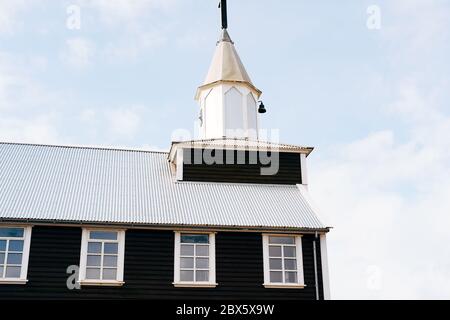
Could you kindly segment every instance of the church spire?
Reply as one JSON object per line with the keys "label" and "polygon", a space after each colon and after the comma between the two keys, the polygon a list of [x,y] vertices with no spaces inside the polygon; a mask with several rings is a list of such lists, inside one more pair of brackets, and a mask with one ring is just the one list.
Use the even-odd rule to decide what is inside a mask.
{"label": "church spire", "polygon": [[261,91],[254,86],[251,79],[246,70],[237,52],[233,42],[227,30],[223,28],[218,42],[217,43],[215,52],[206,77],[203,83],[198,89],[201,90],[214,84],[227,82],[232,83],[239,83],[250,88],[252,90],[259,96],[261,95]]}
{"label": "church spire", "polygon": [[256,102],[263,93],[254,86],[237,52],[233,42],[227,30],[228,25],[227,16],[227,7],[226,0],[221,0],[220,6],[222,14],[222,30],[208,73],[204,82],[197,90],[196,99],[199,103],[201,108],[201,113],[200,117],[201,121],[200,132],[201,138],[249,138],[258,139],[258,122],[259,122]]}

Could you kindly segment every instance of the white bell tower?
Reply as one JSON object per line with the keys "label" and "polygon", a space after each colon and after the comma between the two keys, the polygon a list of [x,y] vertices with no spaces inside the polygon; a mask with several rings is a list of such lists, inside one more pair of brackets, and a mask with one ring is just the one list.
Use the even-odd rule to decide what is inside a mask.
{"label": "white bell tower", "polygon": [[226,10],[226,2],[222,0],[222,32],[221,37],[217,44],[216,50],[206,78],[203,84],[197,90],[196,99],[200,105],[200,139],[228,138],[235,138],[257,140],[259,127],[258,100],[262,92],[255,87],[246,71],[244,66],[227,31]]}

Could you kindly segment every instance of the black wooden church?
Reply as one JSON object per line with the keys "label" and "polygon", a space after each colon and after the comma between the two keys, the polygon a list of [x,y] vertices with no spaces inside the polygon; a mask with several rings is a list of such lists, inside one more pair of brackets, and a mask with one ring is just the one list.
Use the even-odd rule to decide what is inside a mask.
{"label": "black wooden church", "polygon": [[168,153],[121,149],[10,143],[0,143],[0,299],[14,298],[75,299],[190,299],[326,299],[330,297],[328,279],[326,237],[329,228],[319,220],[308,194],[307,159],[313,148],[263,141],[260,137],[259,115],[265,112],[264,104],[258,102],[262,92],[251,82],[227,31],[226,1],[222,1],[222,31],[206,80],[197,90],[196,98],[200,106],[200,138],[193,141],[174,141]]}

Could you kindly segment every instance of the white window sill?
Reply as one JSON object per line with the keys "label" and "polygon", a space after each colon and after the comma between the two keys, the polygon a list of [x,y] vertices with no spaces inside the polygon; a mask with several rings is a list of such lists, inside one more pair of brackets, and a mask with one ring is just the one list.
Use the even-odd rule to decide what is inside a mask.
{"label": "white window sill", "polygon": [[0,279],[0,285],[23,285],[27,284],[28,280],[24,279]]}
{"label": "white window sill", "polygon": [[180,282],[178,283],[173,283],[174,287],[189,288],[189,287],[200,288],[214,288],[219,284],[215,283],[194,283],[184,282]]}
{"label": "white window sill", "polygon": [[262,285],[266,288],[272,289],[270,288],[277,289],[303,289],[307,286],[306,285],[300,284],[284,284],[281,283],[277,284],[264,284]]}
{"label": "white window sill", "polygon": [[121,281],[103,281],[97,280],[99,281],[93,280],[83,280],[78,282],[81,284],[79,285],[84,286],[122,286],[126,283],[125,282]]}

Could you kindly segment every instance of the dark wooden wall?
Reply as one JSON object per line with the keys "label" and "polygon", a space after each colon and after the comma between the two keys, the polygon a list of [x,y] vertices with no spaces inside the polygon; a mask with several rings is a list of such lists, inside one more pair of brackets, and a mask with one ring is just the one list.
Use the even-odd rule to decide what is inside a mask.
{"label": "dark wooden wall", "polygon": [[263,157],[268,157],[274,161],[278,161],[278,171],[273,175],[261,175],[261,168],[267,168],[271,166],[266,163],[259,160],[255,163],[251,163],[249,159],[260,159],[257,152],[249,151],[234,151],[234,159],[239,159],[243,162],[226,163],[226,153],[222,150],[215,150],[219,154],[223,154],[223,163],[208,164],[203,161],[200,163],[195,159],[202,159],[201,154],[205,151],[202,149],[184,149],[184,156],[183,180],[190,181],[213,182],[246,183],[271,184],[288,184],[290,185],[302,183],[301,174],[300,153],[276,153],[278,152],[267,153],[263,152]]}
{"label": "dark wooden wall", "polygon": [[[174,246],[174,232],[168,231],[140,230],[128,230],[126,234],[125,265],[124,280],[126,284],[122,287],[84,287],[80,290],[68,290],[66,284],[67,277],[66,270],[69,265],[79,265],[81,238],[81,228],[35,226],[33,230],[28,275],[29,282],[25,285],[0,285],[0,299],[81,299],[223,299],[315,299],[313,248],[314,235],[303,236],[303,252],[304,270],[306,289],[267,289],[263,287],[263,259],[261,233],[243,233],[219,232],[216,237],[216,271],[218,286],[214,288],[175,288],[172,284],[173,280]],[[323,297],[321,274],[319,241],[316,240],[318,264],[320,297]]]}

